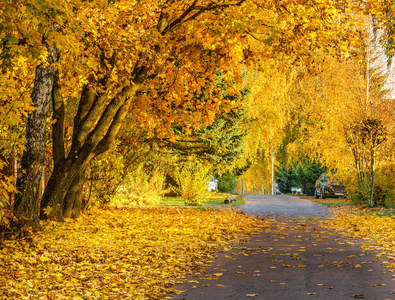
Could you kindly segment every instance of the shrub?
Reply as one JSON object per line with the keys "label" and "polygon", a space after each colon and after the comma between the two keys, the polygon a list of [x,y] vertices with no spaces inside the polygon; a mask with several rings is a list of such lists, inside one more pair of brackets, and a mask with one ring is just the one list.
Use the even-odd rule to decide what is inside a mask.
{"label": "shrub", "polygon": [[163,185],[165,178],[164,172],[161,171],[158,167],[146,166],[141,165],[133,171],[129,173],[119,188],[115,198],[112,203],[116,204],[131,205],[158,205],[163,195],[166,191],[163,189]]}
{"label": "shrub", "polygon": [[[373,195],[373,207],[387,207],[389,203],[394,197],[393,193],[394,187],[394,180],[393,176],[383,171],[376,173]],[[348,193],[353,203],[357,205],[368,205],[369,193],[370,184],[368,175],[359,184],[355,183],[356,184],[348,186]]]}
{"label": "shrub", "polygon": [[292,187],[299,187],[299,184],[298,179],[296,175],[295,169],[294,167],[288,168],[284,166],[280,166],[275,172],[276,180],[278,188],[282,193],[290,193]]}
{"label": "shrub", "polygon": [[237,185],[238,181],[238,176],[230,173],[225,173],[218,178],[218,190],[223,191],[221,192],[231,193],[234,191]]}
{"label": "shrub", "polygon": [[184,198],[185,204],[195,206],[202,205],[204,200],[206,200],[210,194],[207,190],[207,182],[209,181],[210,165],[205,165],[198,161],[190,159],[189,161],[182,165],[177,167],[173,174],[174,174],[174,178],[178,185],[177,187],[174,187],[175,191],[179,194]]}
{"label": "shrub", "polygon": [[315,188],[315,183],[316,181],[322,173],[326,171],[326,168],[321,165],[320,164],[313,161],[313,162],[307,160],[297,165],[295,172],[297,176],[299,184],[302,189],[304,194],[311,196],[315,195],[314,194]]}

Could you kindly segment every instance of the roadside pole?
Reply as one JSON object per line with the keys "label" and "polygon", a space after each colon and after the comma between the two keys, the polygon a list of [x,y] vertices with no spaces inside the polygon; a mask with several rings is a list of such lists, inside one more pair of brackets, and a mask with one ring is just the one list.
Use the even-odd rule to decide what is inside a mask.
{"label": "roadside pole", "polygon": [[272,159],[271,174],[271,195],[274,195],[274,152],[272,147]]}

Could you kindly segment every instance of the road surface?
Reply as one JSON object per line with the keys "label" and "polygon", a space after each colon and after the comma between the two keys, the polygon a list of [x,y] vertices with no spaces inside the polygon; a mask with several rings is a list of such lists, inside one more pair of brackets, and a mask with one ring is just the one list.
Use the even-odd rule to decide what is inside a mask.
{"label": "road surface", "polygon": [[244,299],[266,299],[270,300],[285,299],[363,299],[376,300],[395,299],[395,271],[385,267],[385,259],[376,259],[376,252],[361,250],[361,240],[356,240],[322,229],[312,218],[322,219],[329,216],[330,212],[324,207],[313,202],[295,197],[279,195],[273,196],[245,196],[246,205],[239,209],[252,214],[259,214],[271,220],[269,226],[263,229],[261,233],[254,236],[247,242],[226,253],[219,253],[217,258],[207,268],[205,274],[189,276],[184,284],[178,285],[177,289],[183,291],[180,295],[168,295],[177,300]]}

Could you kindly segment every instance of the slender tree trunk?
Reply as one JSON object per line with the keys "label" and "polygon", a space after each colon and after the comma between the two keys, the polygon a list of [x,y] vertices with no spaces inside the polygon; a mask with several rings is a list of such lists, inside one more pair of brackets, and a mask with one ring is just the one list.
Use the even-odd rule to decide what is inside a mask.
{"label": "slender tree trunk", "polygon": [[64,128],[65,108],[63,99],[60,92],[59,72],[56,70],[54,77],[54,84],[52,94],[52,106],[53,112],[52,119],[53,119],[52,130],[53,157],[54,163],[55,164],[65,158],[64,133]]}
{"label": "slender tree trunk", "polygon": [[369,207],[373,207],[374,205],[374,198],[373,200],[374,194],[375,175],[375,159],[374,150],[371,150],[370,170],[370,174],[369,193],[369,199],[368,201]]}
{"label": "slender tree trunk", "polygon": [[39,217],[39,187],[45,164],[46,121],[49,105],[51,101],[55,69],[52,64],[58,61],[59,57],[59,50],[55,47],[48,47],[48,66],[40,65],[36,68],[36,73],[33,91],[31,96],[35,111],[29,114],[26,126],[26,148],[23,153],[21,164],[22,170],[17,180],[17,187],[18,193],[15,198],[14,209],[15,215],[20,218],[26,218],[30,220],[33,227],[40,228]]}

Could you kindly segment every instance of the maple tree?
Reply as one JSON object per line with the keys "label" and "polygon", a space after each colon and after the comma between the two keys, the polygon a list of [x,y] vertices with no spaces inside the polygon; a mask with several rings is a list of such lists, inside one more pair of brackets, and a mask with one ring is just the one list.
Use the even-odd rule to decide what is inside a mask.
{"label": "maple tree", "polygon": [[[13,2],[1,11],[3,23],[11,18],[6,35],[6,44],[16,55],[19,44],[24,44],[24,54],[33,56],[39,68],[57,69],[51,81],[45,88],[54,92],[54,119],[53,143],[54,168],[41,201],[41,217],[54,217],[61,221],[64,215],[78,216],[80,208],[79,194],[82,188],[81,180],[91,159],[105,152],[114,140],[127,113],[132,114],[160,138],[172,136],[170,127],[176,121],[187,131],[201,124],[208,125],[214,120],[215,112],[230,106],[230,101],[218,98],[219,90],[212,84],[214,71],[223,72],[225,82],[240,81],[240,69],[237,65],[242,61],[247,64],[278,53],[291,53],[303,55],[321,42],[328,41],[340,30],[335,21],[344,4],[333,1],[318,3],[314,1],[289,1],[258,3],[251,1],[221,1],[214,3],[207,1],[148,1],[144,3],[124,1],[111,2],[103,1],[72,3],[65,1],[54,2],[27,0],[17,4]],[[78,99],[78,109],[75,115],[71,144],[65,147],[62,129],[62,103],[67,104],[73,97]],[[16,209],[20,215],[36,220],[33,196],[25,208],[17,205]],[[49,53],[59,50],[59,61],[52,65],[48,65]],[[27,172],[27,178],[36,185],[40,176]],[[193,95],[211,93],[211,100]],[[227,89],[229,94],[237,94],[237,90],[231,86]],[[22,194],[38,189],[20,190]]]}

